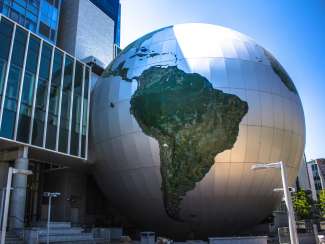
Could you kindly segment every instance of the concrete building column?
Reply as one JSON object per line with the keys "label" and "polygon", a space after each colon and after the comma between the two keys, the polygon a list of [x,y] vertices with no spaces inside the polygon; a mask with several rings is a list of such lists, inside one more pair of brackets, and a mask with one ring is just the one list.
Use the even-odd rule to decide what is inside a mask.
{"label": "concrete building column", "polygon": [[[18,174],[14,174],[13,177],[13,181],[12,185],[13,189],[12,194],[10,208],[10,214],[9,225],[10,229],[20,229],[24,227],[25,205],[26,201],[27,175]],[[18,156],[15,162],[15,169],[23,169],[27,170],[29,162],[28,157],[28,147],[21,147],[18,152]]]}

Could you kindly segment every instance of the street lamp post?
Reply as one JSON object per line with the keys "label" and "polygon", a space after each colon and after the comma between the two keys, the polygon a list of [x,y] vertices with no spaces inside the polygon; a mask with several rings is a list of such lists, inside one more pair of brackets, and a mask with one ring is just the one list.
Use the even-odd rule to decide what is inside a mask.
{"label": "street lamp post", "polygon": [[12,167],[9,167],[8,172],[7,182],[5,198],[4,212],[3,214],[2,225],[1,240],[1,244],[5,244],[6,231],[7,225],[8,214],[11,188],[12,180],[12,175],[15,174],[22,174],[27,176],[32,174],[32,171],[28,170],[21,169],[17,169]]}
{"label": "street lamp post", "polygon": [[252,166],[252,170],[266,169],[271,168],[277,168],[281,170],[281,175],[283,188],[284,196],[288,214],[289,229],[290,235],[291,244],[299,244],[294,213],[291,197],[288,185],[286,168],[282,161],[278,162],[265,164],[256,164]]}
{"label": "street lamp post", "polygon": [[48,209],[48,213],[47,230],[47,244],[49,244],[50,228],[51,209],[51,203],[52,197],[55,198],[61,195],[59,194],[61,193],[55,192],[44,192],[43,195],[44,197],[48,197],[49,199]]}

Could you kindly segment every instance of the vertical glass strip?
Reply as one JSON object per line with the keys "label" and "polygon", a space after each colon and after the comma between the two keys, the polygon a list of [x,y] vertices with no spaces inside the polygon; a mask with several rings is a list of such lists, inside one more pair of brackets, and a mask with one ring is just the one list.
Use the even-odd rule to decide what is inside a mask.
{"label": "vertical glass strip", "polygon": [[47,94],[49,82],[51,65],[52,49],[53,47],[46,43],[43,43],[42,50],[41,58],[39,75],[36,94],[36,98],[35,111],[33,125],[32,135],[32,139],[31,143],[34,145],[41,146],[43,145],[44,127],[46,107],[47,101]]}
{"label": "vertical glass strip", "polygon": [[31,121],[32,109],[33,108],[34,88],[36,80],[37,67],[38,63],[38,58],[40,46],[40,39],[36,38],[35,36],[31,35],[29,42],[27,58],[24,77],[22,90],[21,97],[21,102],[20,106],[18,123],[17,136],[17,140],[27,143],[29,142],[29,137]]}
{"label": "vertical glass strip", "polygon": [[18,92],[17,109],[15,121],[14,134],[14,135],[13,139],[16,140],[17,136],[18,124],[20,107],[21,105],[21,100],[23,85],[25,77],[25,73],[27,60],[27,57],[29,46],[30,37],[31,35],[29,31],[27,35],[27,40],[25,50],[23,65],[22,71],[22,75],[19,86],[18,87]]}
{"label": "vertical glass strip", "polygon": [[0,136],[8,138],[13,139],[14,133],[15,122],[17,110],[17,106],[19,91],[20,84],[22,76],[22,72],[24,61],[25,52],[27,39],[27,32],[21,28],[17,26],[16,30],[13,49],[12,52],[11,62],[10,66],[8,79],[7,86],[5,93],[5,98],[2,118],[2,122],[0,132]]}
{"label": "vertical glass strip", "polygon": [[83,66],[80,62],[76,61],[75,76],[74,82],[73,99],[72,118],[71,129],[70,150],[70,154],[77,156],[78,156],[79,152],[79,139],[80,133],[81,111],[82,92],[83,70]]}
{"label": "vertical glass strip", "polygon": [[70,120],[70,114],[71,106],[72,98],[71,100],[72,90],[73,76],[74,64],[74,59],[66,55],[64,69],[64,74],[62,90],[61,107],[60,123],[59,136],[59,144],[58,149],[60,152],[67,153],[68,151],[69,128]]}
{"label": "vertical glass strip", "polygon": [[82,151],[81,147],[82,135],[82,126],[83,112],[84,100],[85,84],[85,77],[86,65],[83,65],[83,69],[82,86],[81,103],[81,112],[80,117],[79,130],[79,134],[78,143],[79,151],[78,155],[80,158],[81,154],[81,150]]}
{"label": "vertical glass strip", "polygon": [[51,61],[50,68],[49,81],[47,88],[47,97],[45,107],[45,114],[44,131],[43,142],[42,146],[45,147],[47,132],[47,125],[49,112],[50,96],[51,92],[52,78],[53,65],[54,57],[55,48],[54,47],[52,48]]}
{"label": "vertical glass strip", "polygon": [[62,75],[61,80],[59,99],[59,103],[58,120],[57,132],[56,139],[56,151],[58,151],[59,145],[60,128],[61,116],[61,111],[62,95],[63,89],[64,75],[64,71],[66,56],[67,56],[65,52],[63,55],[63,56]]}
{"label": "vertical glass strip", "polygon": [[[39,76],[40,67],[41,59],[41,53],[43,49],[43,46],[44,42],[42,38],[40,44],[40,49],[39,51],[37,67],[36,76],[36,80],[34,90],[34,94],[36,94],[38,84]],[[32,138],[32,132],[34,120],[35,115],[36,99],[36,95],[34,95],[33,99],[32,110],[31,123],[29,135],[29,144],[31,144]]]}
{"label": "vertical glass strip", "polygon": [[53,64],[52,73],[50,93],[48,109],[47,131],[46,134],[46,142],[45,147],[49,149],[56,150],[56,142],[58,125],[59,117],[58,119],[59,109],[59,105],[61,86],[61,82],[63,67],[62,68],[63,62],[63,53],[57,49],[55,51]]}
{"label": "vertical glass strip", "polygon": [[[6,73],[8,62],[11,43],[11,40],[13,32],[13,24],[4,18],[1,18],[0,25],[0,41],[1,45],[0,46],[0,101],[2,100],[5,79],[6,77]],[[1,107],[1,103],[0,102],[0,107]]]}
{"label": "vertical glass strip", "polygon": [[81,140],[81,157],[86,157],[86,155],[87,147],[86,149],[87,143],[87,138],[88,122],[89,98],[89,89],[90,75],[90,71],[89,67],[86,67],[85,78],[84,86],[83,103],[82,123]]}

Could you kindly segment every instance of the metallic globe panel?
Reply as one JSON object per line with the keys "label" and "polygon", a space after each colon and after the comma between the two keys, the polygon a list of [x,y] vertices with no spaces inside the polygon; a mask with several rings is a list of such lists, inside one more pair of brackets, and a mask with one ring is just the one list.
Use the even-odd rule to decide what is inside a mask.
{"label": "metallic globe panel", "polygon": [[[289,183],[293,184],[298,171],[305,144],[305,129],[303,109],[299,96],[291,80],[279,63],[264,49],[247,36],[232,30],[218,26],[203,24],[183,24],[164,28],[148,34],[128,46],[108,67],[94,88],[91,102],[92,110],[91,138],[92,142],[92,156],[95,160],[97,181],[116,207],[140,228],[157,231],[172,237],[185,236],[191,231],[204,237],[238,231],[257,224],[270,214],[282,197],[272,189],[281,185],[280,173],[274,169],[256,172],[250,169],[254,163],[283,161],[288,168]],[[171,204],[163,184],[170,184],[163,174],[167,162],[170,144],[162,141],[164,137],[157,137],[157,129],[146,125],[147,117],[140,121],[139,114],[151,103],[139,106],[135,103],[145,84],[161,74],[168,72],[193,79],[194,75],[198,79],[190,82],[210,82],[203,89],[210,89],[208,94],[222,94],[243,108],[239,123],[233,126],[235,134],[228,134],[224,140],[232,145],[215,154],[207,171],[184,189]],[[191,137],[203,143],[201,139],[210,137],[204,134]],[[164,85],[176,77],[170,76],[157,89],[163,90]],[[189,158],[194,156],[190,149],[183,151]],[[158,111],[153,111],[145,116],[155,116]],[[239,107],[228,108],[224,112],[230,114],[229,109],[239,109]],[[166,108],[163,101],[158,109]],[[235,135],[235,141],[231,143],[231,136]],[[218,142],[218,137],[210,139]],[[198,150],[194,144],[193,151]],[[188,106],[183,108],[188,112]],[[161,97],[162,101],[168,97]]]}

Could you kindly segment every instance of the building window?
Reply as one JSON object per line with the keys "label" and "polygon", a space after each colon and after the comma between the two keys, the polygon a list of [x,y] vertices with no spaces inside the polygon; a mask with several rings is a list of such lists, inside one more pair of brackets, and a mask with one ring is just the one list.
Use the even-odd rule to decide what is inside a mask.
{"label": "building window", "polygon": [[38,62],[38,57],[40,46],[40,40],[34,36],[30,36],[27,58],[25,72],[22,91],[21,103],[20,107],[19,116],[17,136],[17,140],[27,143],[29,142],[30,129],[31,121],[32,109],[34,94],[34,89],[36,78],[36,74]]}
{"label": "building window", "polygon": [[15,119],[17,110],[17,106],[18,96],[21,79],[22,68],[24,60],[27,37],[27,32],[17,26],[15,37],[10,68],[5,98],[4,108],[3,112],[2,123],[0,131],[0,136],[8,138],[13,139],[15,123]]}
{"label": "building window", "polygon": [[[36,32],[45,38],[55,43],[56,41],[56,35],[58,23],[59,15],[59,9],[60,1],[58,0],[0,0],[0,12],[32,31]],[[37,31],[38,21],[39,23],[39,28]],[[40,19],[37,17],[40,16]]]}
{"label": "building window", "polygon": [[49,39],[54,42],[55,42],[57,28],[58,22],[58,11],[59,1],[57,0],[56,1],[52,0],[42,0],[41,5],[41,13],[40,18],[39,33],[48,39]]}
{"label": "building window", "polygon": [[[0,18],[0,96],[5,94],[0,136],[11,139],[50,149],[77,156],[86,157],[87,152],[86,143],[87,145],[89,87],[90,77],[90,68],[49,44],[32,34],[17,25],[13,42],[11,40],[14,28],[14,23],[5,18]],[[8,65],[9,53],[13,43],[10,63]],[[4,90],[5,77],[8,77],[7,81],[6,90]]]}
{"label": "building window", "polygon": [[60,120],[59,141],[59,151],[65,153],[69,152],[68,151],[69,127],[70,120],[71,100],[72,91],[73,79],[74,61],[71,57],[67,56],[66,55],[64,71],[64,75],[62,91],[61,112]]}
{"label": "building window", "polygon": [[76,62],[75,74],[74,87],[73,98],[72,119],[71,131],[70,152],[72,154],[78,156],[79,152],[79,140],[80,134],[81,112],[82,93],[83,75],[83,66],[80,62]]}
{"label": "building window", "polygon": [[48,118],[47,124],[46,143],[46,147],[55,151],[56,147],[57,129],[58,123],[59,103],[61,87],[62,70],[63,60],[63,53],[57,49],[55,51],[53,64],[52,73],[50,93],[49,103]]}
{"label": "building window", "polygon": [[82,124],[81,147],[81,157],[85,157],[87,148],[85,147],[87,146],[86,144],[88,125],[88,113],[89,87],[90,70],[87,66],[86,68],[84,85],[83,102]]}
{"label": "building window", "polygon": [[7,64],[11,42],[12,35],[13,29],[13,24],[4,18],[2,18],[0,24],[0,41],[1,45],[0,46],[0,101],[1,101],[3,93],[4,84],[6,71]]}
{"label": "building window", "polygon": [[40,68],[38,82],[36,92],[36,100],[34,117],[32,137],[32,145],[43,146],[44,128],[45,117],[46,109],[46,105],[48,90],[49,77],[50,73],[51,62],[52,50],[52,46],[45,43],[43,43],[41,58],[40,64]]}

